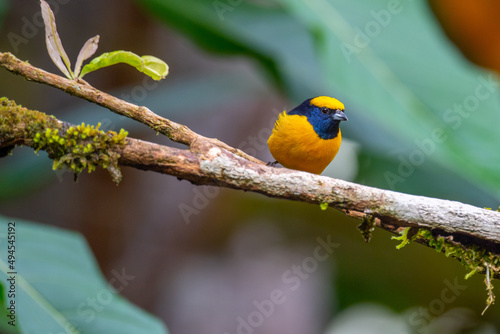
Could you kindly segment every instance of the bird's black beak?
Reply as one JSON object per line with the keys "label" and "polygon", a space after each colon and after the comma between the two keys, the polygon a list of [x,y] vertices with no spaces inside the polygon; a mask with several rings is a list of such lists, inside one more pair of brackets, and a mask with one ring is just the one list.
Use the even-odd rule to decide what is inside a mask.
{"label": "bird's black beak", "polygon": [[336,110],[335,114],[333,115],[333,119],[339,121],[348,121],[348,119],[344,112],[340,110]]}

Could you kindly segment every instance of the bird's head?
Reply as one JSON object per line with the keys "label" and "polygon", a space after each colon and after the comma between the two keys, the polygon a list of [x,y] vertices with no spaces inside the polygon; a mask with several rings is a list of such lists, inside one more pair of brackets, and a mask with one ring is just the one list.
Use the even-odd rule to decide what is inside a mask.
{"label": "bird's head", "polygon": [[339,101],[337,99],[325,96],[321,96],[312,98],[305,101],[286,114],[293,115],[299,115],[306,116],[309,122],[313,127],[318,136],[323,139],[331,139],[337,136],[339,129],[339,123],[342,121],[347,121],[348,119],[344,112],[345,108],[343,104]]}

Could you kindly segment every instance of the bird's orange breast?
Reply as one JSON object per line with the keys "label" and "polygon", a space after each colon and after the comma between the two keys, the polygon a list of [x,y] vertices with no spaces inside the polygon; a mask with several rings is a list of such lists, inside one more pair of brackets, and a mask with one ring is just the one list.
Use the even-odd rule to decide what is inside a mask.
{"label": "bird's orange breast", "polygon": [[272,134],[268,141],[269,148],[271,153],[276,160],[285,167],[305,171],[312,173],[319,174],[329,165],[336,155],[340,147],[341,141],[341,134],[340,129],[336,138],[330,139],[323,139],[315,132],[313,127],[308,121],[306,116],[298,115],[289,115],[283,112],[279,116]]}

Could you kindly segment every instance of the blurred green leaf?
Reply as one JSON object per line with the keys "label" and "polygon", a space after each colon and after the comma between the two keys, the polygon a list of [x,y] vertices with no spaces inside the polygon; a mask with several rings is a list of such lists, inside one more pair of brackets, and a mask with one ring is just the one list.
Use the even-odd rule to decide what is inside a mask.
{"label": "blurred green leaf", "polygon": [[[291,83],[283,79],[283,72],[290,71],[300,71],[301,63],[305,60],[312,60],[312,53],[303,52],[293,55],[294,59],[283,59],[280,49],[290,43],[296,38],[306,37],[304,29],[293,24],[286,13],[272,4],[262,7],[245,1],[239,2],[236,6],[228,5],[230,10],[226,12],[219,12],[215,1],[195,1],[191,0],[179,2],[175,1],[147,0],[136,0],[137,3],[148,9],[150,13],[187,35],[194,41],[207,50],[224,54],[243,54],[256,59],[260,62],[278,85],[282,88],[289,89]],[[274,37],[278,32],[280,39],[268,38]],[[303,56],[309,57],[304,59]]]}
{"label": "blurred green leaf", "polygon": [[[424,196],[429,193],[429,188],[433,186],[433,196],[450,200],[463,201],[479,206],[484,206],[484,203],[494,203],[495,199],[488,193],[479,188],[474,184],[438,165],[428,163],[420,168],[415,168],[412,177],[408,178],[398,186],[398,191]],[[364,184],[369,184],[375,187],[383,188],[388,186],[385,178],[381,177],[386,171],[399,167],[395,165],[394,159],[369,150],[363,150],[359,153],[358,160],[358,176],[355,181]],[[437,187],[436,185],[446,185]],[[463,189],[467,189],[466,193]]]}
{"label": "blurred green leaf", "polygon": [[[358,134],[354,129],[349,132],[353,137],[362,139],[365,147],[395,160],[393,166],[380,175],[391,189],[403,183],[414,174],[398,172],[403,160],[413,168],[437,165],[444,169],[443,176],[450,172],[480,187],[499,199],[500,177],[497,167],[500,163],[500,155],[494,154],[500,135],[496,128],[500,121],[497,79],[491,74],[468,65],[444,37],[432,20],[432,14],[424,2],[402,2],[394,9],[385,1],[366,1],[282,0],[281,2],[313,32],[323,37],[316,40],[322,65],[327,71],[325,78],[328,86],[352,102],[358,112],[378,130]],[[401,144],[398,150],[384,152],[384,147],[380,147],[377,138],[388,134]],[[397,176],[395,183],[387,181],[390,172]],[[462,114],[457,108],[464,109]]]}
{"label": "blurred green leaf", "polygon": [[105,281],[85,241],[79,234],[0,216],[0,255],[0,281],[4,288],[3,307],[12,300],[5,295],[11,289],[7,278],[12,276],[7,257],[8,236],[8,222],[15,222],[15,279],[16,325],[24,333],[167,333],[164,325],[157,319],[128,302],[113,289],[124,289],[134,276],[121,267],[112,272],[115,278],[113,285]]}
{"label": "blurred green leaf", "polygon": [[125,63],[136,68],[139,71],[149,76],[155,80],[160,80],[165,78],[168,73],[168,65],[160,59],[153,56],[144,56],[140,57],[132,52],[119,50],[113,52],[105,53],[95,58],[88,64],[84,66],[79,77],[82,77],[86,74],[101,68],[114,65],[118,63]]}
{"label": "blurred green leaf", "polygon": [[[381,0],[337,1],[331,0],[279,0],[280,5],[240,2],[232,5],[229,1],[222,11],[211,2],[196,0],[187,0],[179,3],[156,0],[135,0],[156,15],[182,32],[206,49],[219,52],[244,54],[260,61],[282,83],[288,96],[296,103],[312,96],[333,95],[345,102],[350,121],[343,126],[343,133],[362,144],[363,149],[383,158],[388,163],[384,169],[358,178],[385,188],[400,190],[404,188],[411,193],[422,192],[429,196],[456,194],[462,200],[471,202],[475,200],[471,193],[481,193],[481,198],[489,200],[482,205],[495,205],[500,198],[500,175],[497,171],[500,161],[500,154],[495,154],[500,135],[496,128],[500,120],[497,82],[488,72],[480,70],[465,62],[440,31],[425,3],[405,1],[394,4]],[[400,173],[402,159],[410,162],[414,170],[410,173]],[[432,183],[422,177],[430,172],[438,182]],[[408,189],[407,184],[419,184],[419,189]]]}

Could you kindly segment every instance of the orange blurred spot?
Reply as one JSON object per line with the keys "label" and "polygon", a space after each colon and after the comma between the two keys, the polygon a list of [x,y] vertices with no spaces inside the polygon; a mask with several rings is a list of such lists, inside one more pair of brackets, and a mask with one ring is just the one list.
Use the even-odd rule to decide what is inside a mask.
{"label": "orange blurred spot", "polygon": [[431,7],[447,35],[457,46],[468,59],[481,66],[500,72],[500,1],[496,0],[483,0],[467,1],[445,0],[429,0]]}

